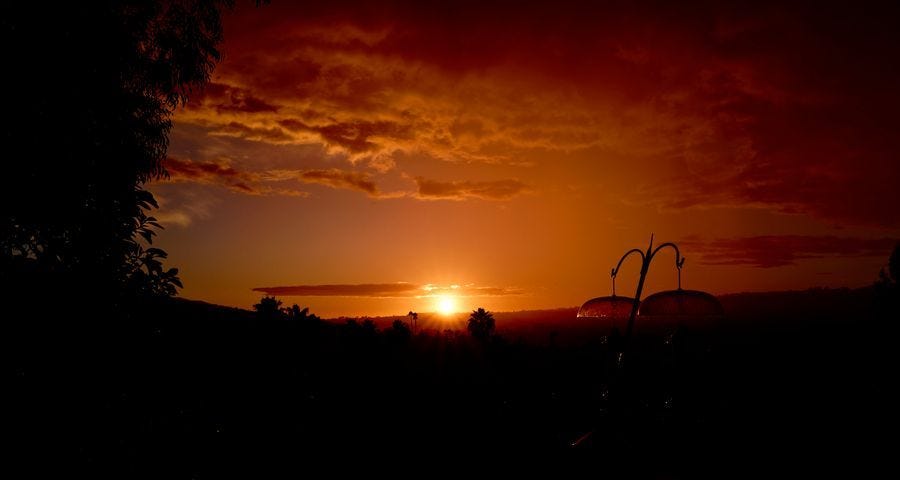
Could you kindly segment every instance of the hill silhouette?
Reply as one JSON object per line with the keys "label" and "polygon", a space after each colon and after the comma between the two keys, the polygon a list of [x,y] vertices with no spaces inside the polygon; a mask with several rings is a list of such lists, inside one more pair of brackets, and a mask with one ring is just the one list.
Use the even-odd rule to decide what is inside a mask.
{"label": "hill silhouette", "polygon": [[[117,311],[99,312],[93,322],[64,324],[39,312],[19,313],[10,350],[14,359],[10,431],[19,441],[14,454],[54,451],[77,471],[111,470],[164,476],[180,471],[214,476],[226,472],[237,458],[307,458],[318,450],[365,451],[376,449],[434,451],[567,449],[576,444],[606,462],[640,451],[649,458],[635,473],[697,476],[711,465],[696,458],[698,451],[722,461],[742,458],[763,443],[773,451],[788,451],[799,443],[822,454],[860,454],[876,460],[886,447],[865,431],[890,417],[890,323],[876,321],[880,312],[872,307],[872,288],[740,294],[721,297],[730,316],[712,330],[683,328],[668,335],[643,334],[639,322],[625,378],[617,371],[618,339],[573,316],[575,309],[494,313],[497,333],[481,342],[467,335],[463,316],[448,320],[423,312],[418,315],[419,329],[412,333],[405,315],[381,318],[321,320],[314,316],[262,316],[258,312],[175,298],[143,298]],[[57,432],[52,450],[28,448],[45,441],[46,432]]]}

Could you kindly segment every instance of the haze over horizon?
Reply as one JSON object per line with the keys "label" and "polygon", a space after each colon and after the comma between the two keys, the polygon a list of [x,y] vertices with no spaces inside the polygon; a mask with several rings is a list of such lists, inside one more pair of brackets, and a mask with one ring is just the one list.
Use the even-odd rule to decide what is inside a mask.
{"label": "haze over horizon", "polygon": [[[380,1],[300,5],[278,2],[259,7],[244,1],[225,17],[223,57],[208,86],[176,114],[166,166],[171,178],[150,185],[161,204],[162,233],[158,243],[181,270],[185,297],[247,309],[267,292],[322,316],[395,315],[411,310],[431,311],[449,297],[462,312],[478,307],[503,311],[565,307],[610,292],[609,271],[628,248],[645,248],[652,232],[657,242],[676,241],[686,257],[683,287],[721,293],[867,285],[873,282],[900,234],[900,166],[895,129],[898,44],[890,15],[880,15],[878,9],[789,6],[761,3],[750,6],[651,3],[597,6],[590,2],[539,4],[459,2],[442,6]],[[645,294],[676,287],[672,256],[668,251],[653,262]],[[633,258],[624,266],[617,285],[619,294],[632,294],[639,269]]]}

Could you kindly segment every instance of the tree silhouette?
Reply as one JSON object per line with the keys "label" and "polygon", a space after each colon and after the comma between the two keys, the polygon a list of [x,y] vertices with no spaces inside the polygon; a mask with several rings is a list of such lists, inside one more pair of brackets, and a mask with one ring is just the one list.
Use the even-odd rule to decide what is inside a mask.
{"label": "tree silhouette", "polygon": [[895,283],[900,282],[900,242],[894,248],[888,262],[888,272]]}
{"label": "tree silhouette", "polygon": [[888,264],[879,271],[879,278],[875,285],[875,297],[876,305],[879,311],[879,316],[883,319],[896,316],[897,311],[900,310],[900,242],[894,248],[888,260]]}
{"label": "tree silhouette", "polygon": [[23,272],[30,274],[34,283],[44,284],[49,276],[81,289],[135,289],[139,292],[170,295],[179,285],[176,271],[162,269],[163,251],[139,246],[140,241],[148,242],[158,223],[144,212],[159,206],[143,184],[167,175],[164,165],[173,110],[187,101],[189,93],[206,83],[220,55],[217,46],[222,36],[220,13],[231,2],[216,0],[188,0],[176,2],[74,2],[49,5],[32,2],[4,3],[0,31],[0,49],[7,71],[0,79],[0,85],[7,94],[2,129],[5,149],[16,153],[4,163],[4,177],[10,179],[0,191],[0,269],[17,282],[28,282]]}
{"label": "tree silhouette", "polygon": [[410,319],[410,323],[412,331],[413,332],[415,332],[417,327],[417,322],[418,316],[417,312],[409,311],[407,315]]}
{"label": "tree silhouette", "polygon": [[301,322],[318,321],[321,319],[317,315],[309,313],[309,307],[300,308],[297,304],[293,304],[291,307],[281,308],[281,311],[287,319]]}
{"label": "tree silhouette", "polygon": [[467,328],[472,337],[481,340],[487,340],[492,334],[495,327],[495,321],[492,314],[483,308],[479,308],[471,313],[468,321]]}
{"label": "tree silhouette", "polygon": [[258,303],[253,306],[260,317],[266,319],[275,319],[281,316],[281,312],[280,307],[282,302],[274,297],[265,296]]}
{"label": "tree silhouette", "polygon": [[392,323],[391,328],[385,331],[388,336],[396,340],[405,341],[409,339],[411,335],[410,327],[404,322],[398,319]]}

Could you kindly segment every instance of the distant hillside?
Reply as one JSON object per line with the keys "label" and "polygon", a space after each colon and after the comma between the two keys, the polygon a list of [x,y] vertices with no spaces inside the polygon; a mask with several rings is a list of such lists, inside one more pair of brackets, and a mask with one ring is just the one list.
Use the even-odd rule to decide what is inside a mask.
{"label": "distant hillside", "polygon": [[859,289],[839,288],[816,288],[794,291],[752,292],[722,295],[718,297],[730,318],[736,319],[766,316],[834,318],[871,313],[874,301],[874,287],[864,287]]}
{"label": "distant hillside", "polygon": [[[793,291],[749,292],[722,295],[718,297],[727,315],[720,326],[724,328],[747,328],[751,326],[785,328],[800,327],[811,322],[847,322],[872,314],[874,290],[871,286],[857,289],[841,288],[817,288]],[[552,338],[556,342],[568,343],[598,338],[606,333],[596,321],[577,317],[578,306],[553,309],[493,312],[498,333],[510,340],[520,340],[546,342]],[[418,330],[422,332],[440,332],[446,330],[465,330],[469,312],[462,312],[449,317],[435,313],[421,312],[418,321]],[[343,323],[351,319],[359,321],[370,319],[380,328],[387,328],[397,319],[408,322],[409,318],[404,315],[377,317],[345,317],[326,319],[331,322]]]}
{"label": "distant hillside", "polygon": [[[834,289],[818,288],[796,291],[752,292],[729,294],[718,296],[726,312],[726,318],[713,326],[717,329],[760,333],[805,328],[811,326],[841,325],[866,319],[873,313],[874,290],[871,286],[857,289],[840,288]],[[594,341],[609,333],[602,323],[593,319],[576,318],[578,307],[566,307],[557,309],[492,312],[496,321],[496,332],[508,340],[541,343],[573,344]],[[189,318],[200,324],[220,322],[251,323],[257,318],[254,311],[183,299],[171,299],[149,308],[166,317]],[[415,331],[419,333],[441,333],[447,330],[465,332],[469,312],[463,312],[450,316],[429,312],[420,312]],[[329,322],[340,325],[352,320],[359,322],[370,320],[380,329],[388,329],[396,319],[410,324],[410,318],[405,315],[374,317],[341,317],[324,319]],[[642,331],[640,320],[636,326],[638,334]],[[698,325],[697,329],[708,329]]]}

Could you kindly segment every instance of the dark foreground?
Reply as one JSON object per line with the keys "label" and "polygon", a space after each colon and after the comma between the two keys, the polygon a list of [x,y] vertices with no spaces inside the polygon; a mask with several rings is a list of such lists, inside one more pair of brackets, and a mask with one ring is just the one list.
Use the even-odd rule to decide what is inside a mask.
{"label": "dark foreground", "polygon": [[713,329],[682,329],[671,335],[638,335],[630,349],[624,372],[614,366],[621,341],[590,329],[563,343],[553,334],[544,339],[517,335],[513,324],[498,324],[499,336],[480,342],[459,331],[408,335],[403,329],[373,329],[371,325],[259,317],[256,313],[178,300],[143,302],[111,308],[89,320],[75,306],[17,313],[6,320],[11,327],[4,346],[11,356],[7,393],[7,431],[13,441],[12,457],[25,462],[36,477],[45,469],[61,468],[68,472],[115,472],[121,477],[212,478],[228,472],[238,463],[277,462],[300,469],[320,452],[383,452],[402,462],[416,451],[473,461],[501,452],[564,451],[591,459],[599,469],[625,469],[628,473],[669,477],[723,476],[829,471],[834,467],[874,471],[892,459],[896,410],[893,328],[873,305],[867,292],[830,292],[810,301],[814,307],[764,309],[761,300],[780,305],[778,298],[724,298],[726,308],[739,310]]}

